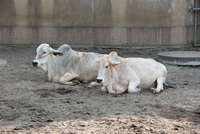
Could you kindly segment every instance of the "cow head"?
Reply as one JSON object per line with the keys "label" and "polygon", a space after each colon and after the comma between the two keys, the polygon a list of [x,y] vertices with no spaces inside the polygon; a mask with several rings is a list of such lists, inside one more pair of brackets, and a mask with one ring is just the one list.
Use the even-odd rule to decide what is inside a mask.
{"label": "cow head", "polygon": [[116,52],[111,52],[109,55],[109,56],[104,57],[100,58],[97,62],[98,71],[98,75],[96,79],[97,83],[102,83],[104,84],[106,80],[107,76],[108,78],[109,76],[113,71],[113,68],[117,65],[121,63],[118,61],[117,60],[118,56]]}
{"label": "cow head", "polygon": [[33,62],[33,66],[38,67],[40,67],[46,71],[47,69],[47,64],[49,59],[52,54],[56,56],[60,55],[64,55],[62,53],[56,50],[52,49],[49,45],[49,44],[44,43],[39,46],[38,47],[36,50],[37,55],[36,56]]}

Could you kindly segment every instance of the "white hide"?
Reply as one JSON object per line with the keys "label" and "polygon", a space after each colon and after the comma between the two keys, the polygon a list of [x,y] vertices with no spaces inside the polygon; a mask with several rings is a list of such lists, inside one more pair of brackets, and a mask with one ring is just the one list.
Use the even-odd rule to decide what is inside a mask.
{"label": "white hide", "polygon": [[107,89],[108,92],[113,93],[120,93],[124,92],[128,89],[128,92],[136,92],[140,91],[141,88],[145,89],[150,88],[156,83],[157,85],[156,89],[153,91],[159,93],[161,89],[162,91],[163,89],[163,85],[165,81],[167,75],[167,71],[164,65],[152,59],[138,58],[123,58],[118,56],[116,52],[111,52],[108,56],[100,58],[98,62],[98,71],[97,82],[101,83],[106,87],[103,87],[103,90]]}
{"label": "white hide", "polygon": [[56,50],[52,49],[49,45],[44,43],[39,46],[36,51],[37,55],[34,61],[33,62],[34,66],[40,67],[44,70],[47,71],[48,79],[50,81],[55,82],[59,82],[63,84],[67,84],[71,85],[75,84],[71,82],[71,80],[88,81],[94,81],[97,76],[97,62],[99,58],[106,55],[89,52],[78,52],[72,49],[71,48],[70,46],[66,44],[61,46]]}

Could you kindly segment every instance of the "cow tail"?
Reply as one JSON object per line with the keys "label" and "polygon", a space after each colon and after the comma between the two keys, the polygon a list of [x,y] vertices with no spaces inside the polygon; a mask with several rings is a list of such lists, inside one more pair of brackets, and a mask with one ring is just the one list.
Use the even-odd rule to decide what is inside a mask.
{"label": "cow tail", "polygon": [[163,83],[166,88],[176,88],[176,87],[169,85],[164,82],[165,83]]}

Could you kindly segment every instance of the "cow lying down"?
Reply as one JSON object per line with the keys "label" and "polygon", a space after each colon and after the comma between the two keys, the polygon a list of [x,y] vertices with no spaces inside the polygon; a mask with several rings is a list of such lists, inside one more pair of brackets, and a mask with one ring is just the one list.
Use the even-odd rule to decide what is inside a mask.
{"label": "cow lying down", "polygon": [[116,52],[112,52],[108,55],[110,56],[103,57],[98,60],[98,76],[96,80],[98,83],[102,83],[103,85],[102,90],[107,91],[110,93],[121,93],[127,91],[131,93],[138,92],[142,89],[140,88],[146,89],[150,88],[154,86],[158,86],[154,89],[154,93],[159,93],[162,89],[163,91],[163,84],[165,84],[165,80],[167,75],[167,71],[164,65],[152,59],[138,58],[125,58],[119,57],[117,53]]}
{"label": "cow lying down", "polygon": [[63,84],[72,85],[76,84],[72,82],[72,80],[85,81],[92,81],[96,79],[98,71],[97,68],[97,61],[100,57],[107,56],[107,55],[100,54],[89,52],[78,52],[74,50],[68,45],[66,44],[61,46],[56,50],[50,47],[49,44],[44,43],[39,46],[36,50],[37,55],[36,56],[33,62],[33,66],[38,67],[40,67],[47,72],[48,76],[48,80],[54,82],[58,82]]}

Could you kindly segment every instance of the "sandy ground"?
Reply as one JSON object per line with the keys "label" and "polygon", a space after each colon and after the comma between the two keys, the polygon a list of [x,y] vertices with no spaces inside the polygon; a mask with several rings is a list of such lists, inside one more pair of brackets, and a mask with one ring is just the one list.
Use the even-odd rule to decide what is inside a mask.
{"label": "sandy ground", "polygon": [[[168,76],[166,82],[177,88],[169,88],[158,94],[153,94],[151,90],[145,90],[140,93],[115,95],[103,92],[100,86],[88,88],[88,83],[84,83],[74,86],[68,86],[55,83],[51,83],[47,81],[47,76],[43,70],[32,66],[32,61],[36,55],[35,50],[38,46],[16,46],[2,45],[0,48],[0,127],[0,133],[64,133],[68,134],[81,133],[85,134],[94,133],[138,133],[175,134],[173,133],[182,134],[200,134],[200,67],[189,67],[166,65],[168,72]],[[157,59],[157,53],[163,51],[181,50],[178,48],[149,48],[144,49],[118,48],[114,49],[108,48],[84,48],[76,47],[75,50],[82,51],[91,51],[101,53],[108,53],[113,50],[117,51],[121,56],[128,57],[148,57]],[[200,50],[192,48],[180,48],[187,50]],[[7,64],[3,66],[4,61],[2,59],[6,60]]]}

